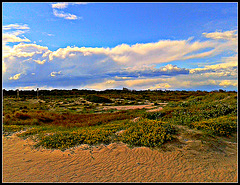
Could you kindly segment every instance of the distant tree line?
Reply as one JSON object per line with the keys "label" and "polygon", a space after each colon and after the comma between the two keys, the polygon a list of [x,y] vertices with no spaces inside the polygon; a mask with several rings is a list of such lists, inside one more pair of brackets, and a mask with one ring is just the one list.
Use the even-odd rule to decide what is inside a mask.
{"label": "distant tree line", "polygon": [[[130,90],[126,88],[121,89],[108,89],[101,91],[83,89],[79,90],[80,89],[64,90],[60,89],[46,90],[39,90],[38,93],[40,99],[48,98],[69,97],[87,97],[87,98],[97,102],[100,94],[100,98],[105,98],[104,102],[109,100],[105,100],[107,99],[116,98],[131,100],[147,99],[154,101],[158,100],[165,101],[174,101],[183,100],[191,96],[202,96],[206,95],[210,93],[238,93],[235,91],[226,91],[221,89],[208,92],[209,91],[204,91],[196,90],[198,91],[174,90]],[[37,90],[19,90],[20,98],[37,98]],[[2,89],[3,97],[17,97],[17,90],[10,90]],[[89,96],[93,94],[95,96]]]}

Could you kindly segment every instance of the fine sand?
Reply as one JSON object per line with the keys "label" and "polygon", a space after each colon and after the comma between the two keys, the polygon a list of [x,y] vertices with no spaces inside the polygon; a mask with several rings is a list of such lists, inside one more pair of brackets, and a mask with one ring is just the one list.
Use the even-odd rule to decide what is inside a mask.
{"label": "fine sand", "polygon": [[237,182],[237,147],[236,143],[230,144],[226,153],[222,153],[214,151],[204,152],[193,150],[187,144],[185,147],[176,149],[170,151],[154,150],[144,147],[129,148],[124,143],[114,143],[106,146],[102,145],[95,147],[89,148],[88,145],[83,145],[67,150],[63,152],[58,150],[36,149],[32,147],[33,141],[29,139],[24,140],[14,135],[6,137],[2,136],[3,142],[3,176],[2,181],[5,182]]}
{"label": "fine sand", "polygon": [[113,109],[120,110],[124,110],[139,109],[145,109],[143,108],[147,109],[151,109],[155,107],[154,105],[153,107],[153,102],[152,104],[144,105],[133,105],[119,106],[105,106],[104,105],[103,110]]}
{"label": "fine sand", "polygon": [[162,110],[164,108],[161,107],[159,107],[155,109],[148,110],[145,112],[158,112]]}

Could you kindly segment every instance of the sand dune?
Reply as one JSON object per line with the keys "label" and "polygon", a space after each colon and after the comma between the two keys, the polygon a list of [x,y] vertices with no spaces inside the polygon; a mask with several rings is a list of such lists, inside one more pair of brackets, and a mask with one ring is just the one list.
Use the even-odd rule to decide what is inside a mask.
{"label": "sand dune", "polygon": [[214,152],[203,153],[186,148],[172,151],[166,151],[152,150],[145,147],[129,148],[123,143],[118,144],[114,143],[107,146],[102,145],[89,149],[88,145],[84,145],[63,151],[58,150],[36,149],[32,148],[33,142],[29,139],[24,140],[13,135],[9,137],[2,137],[3,141],[3,182],[237,182],[237,146],[232,144],[229,149],[232,153],[225,154]]}

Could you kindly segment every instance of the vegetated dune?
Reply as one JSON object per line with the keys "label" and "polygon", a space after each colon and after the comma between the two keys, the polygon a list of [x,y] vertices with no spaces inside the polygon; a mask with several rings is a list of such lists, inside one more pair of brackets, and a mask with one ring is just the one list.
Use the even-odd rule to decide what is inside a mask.
{"label": "vegetated dune", "polygon": [[[113,143],[107,146],[101,145],[94,147],[90,147],[87,145],[83,145],[63,151],[57,150],[49,150],[41,148],[37,149],[33,147],[34,142],[29,139],[24,140],[14,135],[8,137],[3,136],[3,182],[237,182],[237,147],[236,143],[230,143],[226,149],[225,153],[220,153],[216,151],[201,151],[193,150],[188,143],[181,148],[170,150],[155,150],[145,147],[138,147],[130,148],[122,143]],[[198,144],[197,148],[201,147],[201,143]]]}

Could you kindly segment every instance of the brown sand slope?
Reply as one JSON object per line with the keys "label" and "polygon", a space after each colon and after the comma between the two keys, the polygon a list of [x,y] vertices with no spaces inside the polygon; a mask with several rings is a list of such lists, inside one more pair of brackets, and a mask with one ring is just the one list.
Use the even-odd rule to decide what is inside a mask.
{"label": "brown sand slope", "polygon": [[33,143],[30,139],[24,140],[15,136],[3,137],[3,182],[213,182],[237,182],[237,152],[236,145],[231,146],[232,153],[228,155],[215,152],[202,153],[184,148],[172,151],[162,151],[154,150],[144,147],[134,148],[132,149],[123,144],[118,144],[114,143],[107,146],[101,145],[90,149],[86,149],[87,145],[83,145],[63,152],[58,150],[34,149],[31,147]]}

